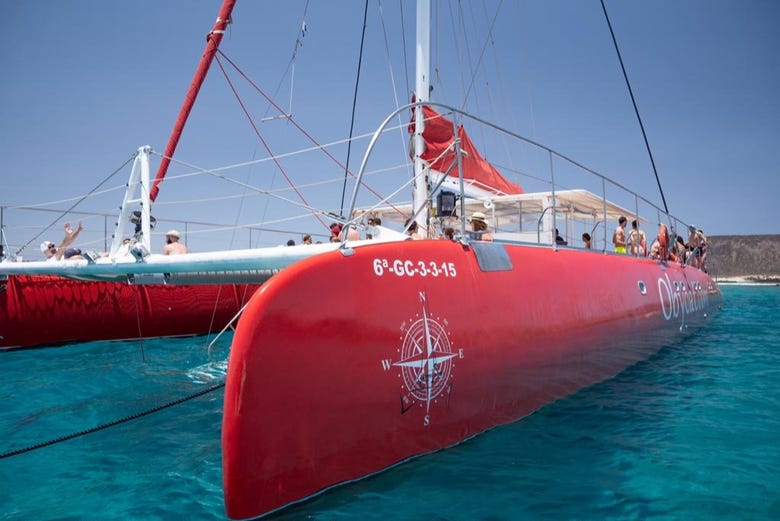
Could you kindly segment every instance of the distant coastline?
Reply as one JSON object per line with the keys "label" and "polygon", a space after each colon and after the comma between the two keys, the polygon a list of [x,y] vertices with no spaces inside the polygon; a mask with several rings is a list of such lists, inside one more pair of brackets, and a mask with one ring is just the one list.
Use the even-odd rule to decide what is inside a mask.
{"label": "distant coastline", "polygon": [[715,278],[718,283],[733,284],[757,284],[776,285],[780,284],[780,234],[774,235],[738,235],[710,236],[708,245],[707,262],[708,272]]}
{"label": "distant coastline", "polygon": [[716,283],[723,285],[763,285],[780,286],[780,277],[772,277],[751,276],[747,277],[726,277],[720,278],[716,277]]}

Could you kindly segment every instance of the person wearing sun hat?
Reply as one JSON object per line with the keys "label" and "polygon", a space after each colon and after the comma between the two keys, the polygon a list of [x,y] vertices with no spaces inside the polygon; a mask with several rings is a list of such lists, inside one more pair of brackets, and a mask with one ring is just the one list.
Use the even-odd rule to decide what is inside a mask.
{"label": "person wearing sun hat", "polygon": [[69,222],[64,224],[65,235],[59,247],[50,241],[45,241],[40,245],[40,249],[48,261],[61,261],[63,258],[71,260],[80,260],[84,258],[81,255],[81,250],[73,248],[69,248],[83,229],[81,221],[79,221],[77,229],[73,230]]}
{"label": "person wearing sun hat", "polygon": [[470,221],[472,226],[472,231],[469,236],[474,240],[489,241],[493,240],[492,234],[488,232],[488,223],[485,214],[481,212],[474,212],[471,217]]}
{"label": "person wearing sun hat", "polygon": [[47,260],[56,260],[55,256],[57,248],[55,243],[48,241],[44,241],[40,246],[41,253],[43,253]]}
{"label": "person wearing sun hat", "polygon": [[163,255],[171,255],[184,254],[188,253],[188,249],[183,243],[179,242],[180,238],[180,235],[178,231],[173,229],[165,233],[166,239],[166,243],[163,249]]}

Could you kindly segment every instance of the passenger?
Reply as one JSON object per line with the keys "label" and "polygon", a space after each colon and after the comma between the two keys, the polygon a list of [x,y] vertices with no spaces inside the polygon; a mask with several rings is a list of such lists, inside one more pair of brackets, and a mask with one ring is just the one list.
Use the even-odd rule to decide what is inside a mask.
{"label": "passenger", "polygon": [[706,260],[707,254],[708,240],[706,236],[702,230],[698,229],[699,240],[700,244],[701,257],[700,268],[702,271],[707,272],[706,267]]}
{"label": "passenger", "polygon": [[339,223],[335,222],[330,225],[330,242],[339,242],[339,236],[343,226]]}
{"label": "passenger", "polygon": [[689,227],[689,237],[687,246],[688,246],[690,253],[690,264],[695,267],[701,268],[702,263],[701,261],[706,245],[706,239],[701,231],[697,230],[695,226],[691,225]]}
{"label": "passenger", "polygon": [[694,225],[689,225],[688,230],[689,228],[689,236],[688,241],[686,244],[688,248],[692,250],[697,244],[696,229]]}
{"label": "passenger", "polygon": [[[360,240],[360,234],[358,230],[354,226],[350,226],[347,232],[347,240],[352,241],[356,240]],[[338,237],[339,241],[343,240],[344,236],[344,229],[342,229]]]}
{"label": "passenger", "polygon": [[622,216],[619,219],[619,224],[616,228],[613,234],[613,238],[614,250],[617,253],[626,253],[626,242],[625,229],[627,221],[626,217]]}
{"label": "passenger", "polygon": [[646,233],[638,228],[637,220],[632,220],[632,229],[629,235],[630,253],[635,256],[646,256]]}
{"label": "passenger", "polygon": [[687,261],[687,250],[684,239],[683,240],[682,236],[677,235],[676,240],[673,246],[673,250],[677,259],[681,264],[685,264]]}
{"label": "passenger", "polygon": [[412,219],[408,219],[405,224],[406,232],[410,239],[415,240],[421,240],[425,237],[418,233],[418,223]]}
{"label": "passenger", "polygon": [[302,244],[304,244],[308,245],[312,244],[312,238],[310,234],[305,234],[302,238]]}
{"label": "passenger", "polygon": [[582,234],[582,240],[584,244],[584,248],[589,249],[593,248],[592,247],[591,242],[591,237],[589,233],[586,232]]}
{"label": "passenger", "polygon": [[59,261],[64,259],[71,260],[83,260],[84,258],[81,254],[81,249],[70,247],[83,229],[82,221],[79,221],[77,229],[74,231],[69,223],[65,223],[64,227],[65,235],[58,248],[54,243],[47,241],[43,242],[40,246],[41,251],[45,256],[48,261]]}
{"label": "passenger", "polygon": [[470,234],[471,240],[492,241],[493,237],[491,233],[488,232],[488,226],[486,216],[481,212],[474,212],[470,220],[472,225],[472,231]]}
{"label": "passenger", "polygon": [[656,238],[652,244],[649,253],[649,258],[656,260],[661,260],[662,256],[661,255],[661,248],[659,240]]}
{"label": "passenger", "polygon": [[[361,236],[359,231],[356,225],[358,222],[362,223],[364,216],[365,218],[366,213],[357,209],[353,211],[351,218],[351,225],[348,229],[346,239],[349,241],[353,241],[360,240]],[[342,240],[344,239],[344,226],[339,235],[339,239]]]}
{"label": "passenger", "polygon": [[561,237],[557,228],[555,230],[555,243],[558,245],[567,245],[567,241],[562,237]]}
{"label": "passenger", "polygon": [[445,227],[443,231],[443,237],[441,238],[452,240],[454,240],[454,237],[455,231],[453,227]]}
{"label": "passenger", "polygon": [[377,227],[381,226],[381,218],[375,216],[371,216],[367,219],[366,234],[366,239],[377,239],[382,230]]}
{"label": "passenger", "polygon": [[295,246],[296,243],[295,242],[293,239],[289,239],[286,244],[286,246]]}
{"label": "passenger", "polygon": [[122,244],[117,251],[116,257],[121,257],[125,256],[130,255],[131,243],[131,238],[124,238]]}
{"label": "passenger", "polygon": [[173,229],[166,232],[166,243],[163,249],[162,253],[165,255],[171,255],[184,254],[188,253],[188,249],[183,243],[179,242],[180,238],[180,235],[178,231]]}

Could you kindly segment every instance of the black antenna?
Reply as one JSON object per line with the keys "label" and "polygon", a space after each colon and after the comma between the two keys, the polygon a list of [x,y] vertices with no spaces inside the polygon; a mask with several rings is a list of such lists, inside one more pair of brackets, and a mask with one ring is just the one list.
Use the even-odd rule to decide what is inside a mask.
{"label": "black antenna", "polygon": [[604,0],[600,0],[601,4],[610,32],[623,74],[642,133],[656,179],[666,214],[670,214],[668,208],[660,181],[651,149],[648,140],[637,105],[624,65],[612,26],[610,22],[604,2]]}

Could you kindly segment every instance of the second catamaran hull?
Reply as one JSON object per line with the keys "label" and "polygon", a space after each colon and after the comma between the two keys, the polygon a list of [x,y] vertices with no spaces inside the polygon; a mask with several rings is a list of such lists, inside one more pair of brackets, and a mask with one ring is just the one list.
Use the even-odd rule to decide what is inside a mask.
{"label": "second catamaran hull", "polygon": [[194,335],[220,331],[235,315],[259,286],[254,284],[197,285],[189,286],[155,285],[136,286],[125,283],[75,281],[56,276],[36,275],[11,275],[3,282],[0,291],[0,350],[6,349],[91,341]]}
{"label": "second catamaran hull", "polygon": [[723,298],[717,286],[701,271],[631,257],[576,250],[480,243],[468,247],[449,241],[410,241],[355,248],[350,256],[335,252],[307,259],[284,270],[256,293],[241,319],[232,345],[226,386],[222,438],[224,491],[227,514],[234,519],[264,514],[333,486],[369,475],[417,455],[448,447],[495,426],[513,421],[550,402],[613,375],[702,323]]}

